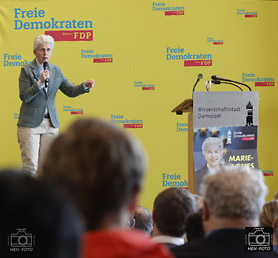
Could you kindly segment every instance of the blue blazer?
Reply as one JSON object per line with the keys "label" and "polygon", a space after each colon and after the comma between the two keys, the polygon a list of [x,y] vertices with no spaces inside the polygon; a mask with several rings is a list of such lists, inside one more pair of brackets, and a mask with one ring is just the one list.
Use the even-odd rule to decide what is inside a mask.
{"label": "blue blazer", "polygon": [[22,101],[22,105],[21,105],[18,123],[17,125],[20,127],[25,127],[34,128],[39,126],[43,120],[46,108],[47,107],[49,111],[50,119],[52,124],[55,128],[59,128],[59,121],[56,108],[55,107],[55,97],[58,90],[59,89],[66,95],[70,97],[75,97],[81,94],[85,93],[90,91],[84,89],[83,84],[77,86],[73,86],[65,77],[58,66],[49,63],[49,70],[51,74],[49,80],[48,91],[46,92],[44,88],[38,89],[37,82],[40,78],[40,71],[35,59],[30,63],[21,68],[21,72],[19,78],[19,96]]}

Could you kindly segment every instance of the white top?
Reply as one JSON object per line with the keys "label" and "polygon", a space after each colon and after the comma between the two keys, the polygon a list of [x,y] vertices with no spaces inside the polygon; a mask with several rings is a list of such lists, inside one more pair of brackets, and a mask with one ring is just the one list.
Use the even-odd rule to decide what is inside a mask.
{"label": "white top", "polygon": [[184,244],[184,238],[180,237],[175,237],[164,235],[159,235],[161,236],[156,236],[152,238],[152,241],[158,243],[169,243],[174,244],[179,246]]}

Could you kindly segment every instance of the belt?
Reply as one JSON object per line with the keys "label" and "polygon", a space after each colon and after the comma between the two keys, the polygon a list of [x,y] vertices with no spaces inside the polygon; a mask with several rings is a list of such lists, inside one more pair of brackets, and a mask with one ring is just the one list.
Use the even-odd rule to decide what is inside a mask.
{"label": "belt", "polygon": [[49,120],[50,116],[49,113],[46,113],[44,116],[44,118],[48,118]]}

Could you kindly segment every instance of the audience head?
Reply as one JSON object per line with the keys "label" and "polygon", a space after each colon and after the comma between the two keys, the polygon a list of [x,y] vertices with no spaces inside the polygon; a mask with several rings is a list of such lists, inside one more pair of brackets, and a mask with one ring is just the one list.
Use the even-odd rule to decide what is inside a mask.
{"label": "audience head", "polygon": [[278,202],[278,190],[274,195],[274,200],[277,200]]}
{"label": "audience head", "polygon": [[193,196],[197,205],[197,208],[200,209],[202,208],[202,203],[203,201],[202,196],[194,194],[193,195]]}
{"label": "audience head", "polygon": [[209,211],[209,215],[215,219],[242,220],[258,225],[259,216],[263,206],[267,192],[267,188],[264,182],[263,174],[257,170],[252,170],[247,167],[223,167],[217,174],[209,174],[204,177],[203,183],[201,188],[204,201],[204,215],[207,210]]}
{"label": "audience head", "polygon": [[144,232],[148,235],[151,235],[153,228],[153,224],[152,215],[150,211],[146,208],[141,206],[137,206],[134,211],[134,217],[133,215],[134,220],[134,224],[133,228],[136,229],[140,230]]}
{"label": "audience head", "polygon": [[183,237],[185,234],[185,222],[189,215],[196,211],[196,204],[193,196],[190,192],[183,188],[177,187],[171,187],[159,193],[154,202],[153,211],[154,231],[154,235],[166,235],[176,237]]}
{"label": "audience head", "polygon": [[271,201],[266,203],[265,203],[263,207],[263,210],[260,216],[260,225],[263,227],[272,227],[274,220],[278,215],[278,201]]}
{"label": "audience head", "polygon": [[129,218],[130,211],[136,207],[138,194],[141,188],[142,180],[145,169],[145,158],[143,150],[139,142],[125,131],[121,128],[99,119],[88,118],[84,118],[75,121],[66,131],[58,136],[53,142],[49,149],[43,168],[44,177],[58,186],[69,195],[84,216],[86,222],[87,230],[92,230],[122,226],[126,227],[126,223]]}
{"label": "audience head", "polygon": [[263,209],[263,211],[260,216],[260,226],[265,227],[273,227],[273,244],[278,245],[278,201],[274,200],[276,201],[271,201],[264,204]]}
{"label": "audience head", "polygon": [[273,223],[273,243],[274,245],[278,245],[278,215],[276,212],[276,216]]}
{"label": "audience head", "polygon": [[204,232],[202,218],[202,209],[201,209],[196,212],[189,215],[185,223],[186,231],[186,237],[188,242],[196,238],[200,238],[204,237],[205,233]]}
{"label": "audience head", "polygon": [[82,225],[78,215],[71,205],[51,186],[44,182],[36,180],[30,176],[21,172],[6,170],[0,172],[0,204],[1,208],[0,217],[0,240],[1,244],[0,253],[0,257],[31,258],[75,258],[79,257],[79,243],[82,232]]}

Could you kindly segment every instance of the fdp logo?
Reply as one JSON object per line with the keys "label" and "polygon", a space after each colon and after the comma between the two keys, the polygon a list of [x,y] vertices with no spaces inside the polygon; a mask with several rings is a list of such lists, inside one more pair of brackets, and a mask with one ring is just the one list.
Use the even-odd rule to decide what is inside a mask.
{"label": "fdp logo", "polygon": [[195,53],[193,54],[189,52],[186,52],[185,49],[179,46],[177,47],[166,47],[166,60],[175,60],[179,61],[180,60],[184,60],[183,63],[185,67],[196,66],[212,66],[212,54],[202,53]]}
{"label": "fdp logo", "polygon": [[116,115],[115,114],[111,114],[111,123],[116,124],[122,124],[123,128],[132,128],[134,129],[143,128],[143,120],[131,119],[133,120],[127,119],[124,115],[120,114]]}
{"label": "fdp logo", "polygon": [[70,112],[71,115],[83,115],[83,108],[76,109],[71,107],[72,106],[68,106],[64,105],[63,107],[63,111],[66,112]]}
{"label": "fdp logo", "polygon": [[151,83],[145,83],[142,81],[135,81],[134,84],[134,86],[142,89],[143,90],[155,90],[155,85]]}
{"label": "fdp logo", "polygon": [[55,41],[92,41],[93,39],[93,30],[85,30],[79,31],[80,30],[76,31],[45,31],[45,34],[53,37]]}
{"label": "fdp logo", "polygon": [[246,18],[256,18],[258,17],[258,13],[256,12],[248,12],[244,9],[237,9],[237,15],[242,15]]}
{"label": "fdp logo", "polygon": [[273,170],[262,170],[264,176],[273,176]]}
{"label": "fdp logo", "polygon": [[222,40],[217,40],[212,37],[207,37],[207,42],[209,42],[210,44],[210,42],[214,45],[223,45],[224,43],[224,41]]}
{"label": "fdp logo", "polygon": [[258,87],[273,87],[275,84],[275,78],[273,77],[262,77],[258,76],[254,73],[242,73],[242,82],[253,82],[256,84],[253,86]]}
{"label": "fdp logo", "polygon": [[182,15],[184,15],[184,6],[169,6],[164,2],[152,2],[152,10],[155,12],[164,12],[165,16]]}

